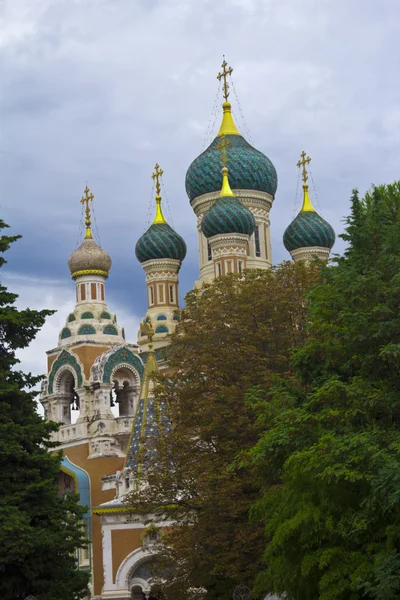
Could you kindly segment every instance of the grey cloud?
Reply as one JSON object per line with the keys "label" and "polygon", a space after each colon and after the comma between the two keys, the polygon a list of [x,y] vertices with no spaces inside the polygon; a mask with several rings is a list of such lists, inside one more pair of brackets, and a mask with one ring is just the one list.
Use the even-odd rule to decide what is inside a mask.
{"label": "grey cloud", "polygon": [[[96,216],[103,246],[113,256],[113,275],[109,280],[110,298],[121,298],[124,306],[136,314],[144,311],[144,275],[133,254],[136,241],[148,225],[152,188],[151,174],[155,162],[161,163],[174,225],[188,243],[189,252],[181,272],[181,292],[188,290],[197,276],[197,236],[195,219],[184,190],[185,171],[202,147],[218,87],[216,77],[223,52],[234,68],[234,83],[241,109],[231,89],[231,98],[238,125],[245,134],[246,126],[240,119],[243,111],[254,145],[269,156],[278,170],[279,185],[271,216],[274,261],[289,258],[282,244],[282,233],[294,215],[298,157],[303,148],[310,154],[321,214],[340,232],[353,186],[363,192],[373,183],[389,182],[398,177],[400,126],[399,110],[400,86],[396,73],[400,58],[400,7],[397,1],[298,0],[170,0],[163,2],[120,0],[14,0],[6,5],[5,20],[8,28],[3,43],[2,79],[7,89],[3,95],[2,122],[4,144],[2,204],[4,214],[15,230],[24,232],[23,251],[15,253],[11,266],[16,272],[68,277],[66,261],[76,242],[80,216],[79,200],[87,180],[96,195]],[[340,239],[335,246],[336,253],[344,248]],[[220,121],[219,104],[215,127]]]}

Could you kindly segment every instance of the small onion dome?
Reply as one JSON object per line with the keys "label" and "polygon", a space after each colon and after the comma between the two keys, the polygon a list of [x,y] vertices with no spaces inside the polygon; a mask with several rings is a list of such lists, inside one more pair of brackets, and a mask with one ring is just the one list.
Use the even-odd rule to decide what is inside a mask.
{"label": "small onion dome", "polygon": [[219,167],[222,155],[217,147],[221,141],[221,135],[224,135],[226,140],[230,142],[229,149],[229,164],[230,182],[232,189],[243,189],[256,190],[268,193],[274,196],[277,189],[277,172],[269,158],[249,144],[238,131],[232,117],[230,103],[226,101],[223,105],[224,113],[222,123],[217,136],[206,150],[192,162],[186,174],[185,184],[187,194],[191,202],[195,198],[204,194],[220,190],[220,182]]}
{"label": "small onion dome", "polygon": [[290,252],[299,248],[314,247],[321,247],[331,249],[335,241],[335,233],[331,225],[318,214],[312,206],[308,193],[308,185],[304,186],[304,199],[302,209],[293,221],[286,229],[284,233],[283,240],[285,248]]}
{"label": "small onion dome", "polygon": [[135,248],[135,254],[140,263],[150,260],[157,259],[173,259],[183,261],[186,255],[186,245],[183,239],[166,221],[162,213],[161,206],[161,196],[156,196],[156,215],[152,224],[147,230],[139,239]]}
{"label": "small onion dome", "polygon": [[225,166],[222,170],[223,180],[222,190],[220,196],[209,210],[207,211],[202,220],[201,227],[202,231],[206,238],[210,238],[216,235],[234,233],[245,234],[250,236],[254,231],[256,225],[253,215],[250,210],[241,203],[233,194],[229,184],[228,175],[228,170]]}
{"label": "small onion dome", "polygon": [[68,265],[73,279],[81,275],[101,275],[105,277],[108,277],[112,262],[110,256],[96,243],[92,237],[86,237],[78,249],[71,254],[68,260]]}

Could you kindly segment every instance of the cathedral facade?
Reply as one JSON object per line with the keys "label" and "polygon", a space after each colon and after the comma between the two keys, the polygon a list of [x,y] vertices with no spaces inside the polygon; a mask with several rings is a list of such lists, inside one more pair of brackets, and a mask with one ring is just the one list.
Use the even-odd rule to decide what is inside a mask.
{"label": "cathedral facade", "polygon": [[[107,304],[106,285],[112,259],[93,239],[91,224],[91,206],[93,196],[87,186],[81,201],[85,208],[86,233],[81,245],[69,256],[68,264],[75,287],[75,308],[67,317],[55,347],[47,352],[47,378],[43,381],[40,399],[46,418],[63,424],[53,438],[64,452],[59,483],[61,489],[78,492],[81,505],[88,506],[84,525],[90,545],[78,555],[79,568],[89,570],[91,577],[91,598],[99,600],[147,599],[151,596],[150,565],[154,557],[154,542],[171,523],[163,522],[147,528],[143,517],[134,512],[125,499],[132,490],[137,490],[144,469],[143,446],[145,438],[168,424],[164,407],[153,394],[152,373],[167,368],[162,351],[179,321],[178,300],[178,274],[186,254],[185,240],[167,223],[163,213],[160,192],[161,169],[156,165],[153,177],[155,181],[155,216],[151,225],[136,244],[136,257],[144,269],[148,307],[135,343],[126,342],[124,330]],[[195,284],[197,288],[229,273],[239,273],[246,269],[267,269],[272,267],[270,211],[276,195],[278,180],[276,170],[270,159],[247,142],[236,127],[231,111],[228,78],[231,72],[224,61],[219,77],[223,82],[224,99],[220,129],[209,147],[190,164],[186,176],[186,190],[197,219],[199,275]],[[314,210],[309,197],[307,166],[309,160],[303,152],[298,164],[303,177],[303,204],[299,213],[285,231],[284,244],[294,260],[328,259],[335,237],[332,227]]]}

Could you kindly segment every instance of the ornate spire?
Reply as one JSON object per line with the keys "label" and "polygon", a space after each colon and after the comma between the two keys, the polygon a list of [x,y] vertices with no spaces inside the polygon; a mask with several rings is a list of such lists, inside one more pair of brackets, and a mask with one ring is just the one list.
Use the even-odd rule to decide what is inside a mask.
{"label": "ornate spire", "polygon": [[159,167],[158,162],[155,166],[155,170],[152,175],[152,179],[155,180],[156,198],[156,213],[152,224],[160,224],[167,223],[163,215],[161,206],[160,185],[160,179],[164,171]]}
{"label": "ornate spire", "polygon": [[84,192],[85,195],[80,199],[81,205],[86,204],[85,213],[85,220],[86,230],[85,239],[92,239],[91,224],[91,212],[89,202],[92,202],[94,198],[94,194],[90,192],[88,186],[86,185]]}
{"label": "ornate spire", "polygon": [[154,377],[158,370],[156,356],[151,342],[154,334],[154,329],[151,321],[149,318],[147,321],[143,320],[140,325],[140,331],[148,336],[150,342],[143,377],[139,398],[139,402],[137,407],[127,451],[124,467],[131,467],[138,477],[145,474],[146,468],[152,461],[156,461],[157,457],[151,447],[152,438],[162,435],[169,427],[169,420],[165,403],[154,396]]}
{"label": "ornate spire", "polygon": [[311,201],[309,197],[308,187],[307,180],[308,182],[308,177],[306,165],[311,162],[311,158],[306,156],[306,152],[302,151],[301,155],[301,159],[297,163],[297,167],[302,169],[303,191],[303,204],[300,212],[305,212],[309,211],[316,212],[312,205]]}
{"label": "ornate spire", "polygon": [[223,78],[223,95],[224,99],[223,108],[223,117],[221,125],[219,130],[218,135],[219,136],[223,134],[228,135],[240,135],[238,130],[233,119],[231,111],[231,105],[228,100],[229,94],[229,85],[227,79],[228,75],[232,75],[231,74],[233,70],[231,67],[227,68],[228,66],[226,62],[224,57],[222,65],[222,72],[218,73],[217,78],[220,82]]}

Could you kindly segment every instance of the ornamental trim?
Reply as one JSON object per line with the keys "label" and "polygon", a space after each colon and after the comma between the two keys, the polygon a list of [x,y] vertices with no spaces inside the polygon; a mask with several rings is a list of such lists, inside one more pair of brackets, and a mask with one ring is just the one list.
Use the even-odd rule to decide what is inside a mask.
{"label": "ornamental trim", "polygon": [[71,277],[74,278],[81,276],[88,275],[98,275],[103,276],[107,278],[108,276],[108,272],[103,270],[88,269],[86,270],[80,270],[72,273]]}
{"label": "ornamental trim", "polygon": [[61,367],[67,366],[71,367],[74,371],[76,375],[77,387],[81,387],[83,382],[82,371],[80,366],[76,357],[66,350],[64,348],[53,363],[50,372],[48,379],[48,394],[50,395],[54,393],[54,380],[55,376]]}

